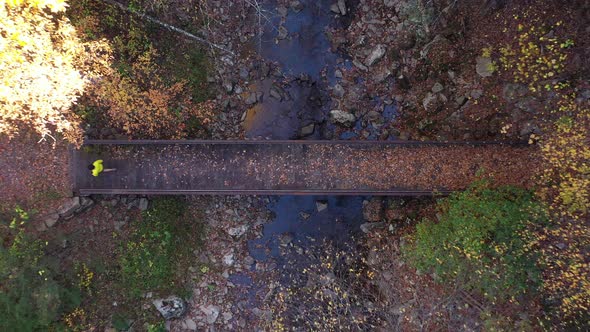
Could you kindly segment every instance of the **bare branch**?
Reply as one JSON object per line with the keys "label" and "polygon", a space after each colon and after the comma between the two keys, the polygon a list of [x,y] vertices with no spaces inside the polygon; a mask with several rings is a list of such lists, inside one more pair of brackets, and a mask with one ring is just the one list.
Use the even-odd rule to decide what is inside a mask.
{"label": "bare branch", "polygon": [[104,2],[118,7],[124,11],[128,12],[141,18],[151,22],[159,25],[167,29],[181,34],[189,38],[194,40],[208,45],[213,48],[220,50],[233,56],[235,56],[235,53],[228,49],[224,47],[197,36],[191,33],[179,28],[163,22],[157,19],[142,13],[132,10],[128,8],[124,5],[114,0],[101,0]]}

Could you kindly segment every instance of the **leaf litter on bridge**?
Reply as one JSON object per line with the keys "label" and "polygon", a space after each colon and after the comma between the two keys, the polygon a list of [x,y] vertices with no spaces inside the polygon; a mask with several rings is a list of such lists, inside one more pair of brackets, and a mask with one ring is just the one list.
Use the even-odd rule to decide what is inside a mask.
{"label": "leaf litter on bridge", "polygon": [[92,159],[100,158],[117,168],[118,172],[96,179],[85,173],[78,177],[79,187],[106,189],[184,190],[315,190],[382,191],[405,190],[459,190],[465,188],[479,175],[493,178],[496,185],[515,185],[530,188],[533,184],[532,176],[539,165],[534,147],[499,145],[434,145],[308,144],[275,144],[266,142],[259,144],[216,144],[146,145],[105,148],[100,155],[80,152],[79,163],[86,164]]}

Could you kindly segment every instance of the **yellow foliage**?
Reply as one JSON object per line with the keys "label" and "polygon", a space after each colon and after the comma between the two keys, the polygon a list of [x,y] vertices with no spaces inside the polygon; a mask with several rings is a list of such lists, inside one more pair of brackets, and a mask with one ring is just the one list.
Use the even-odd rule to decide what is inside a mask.
{"label": "yellow foliage", "polygon": [[565,323],[585,323],[576,321],[578,316],[590,311],[590,259],[587,254],[590,244],[590,111],[575,104],[573,97],[566,97],[560,102],[559,111],[573,116],[564,116],[555,124],[555,128],[545,139],[542,144],[542,151],[545,164],[540,193],[542,198],[549,203],[553,217],[553,225],[538,232],[537,246],[544,261],[544,286],[549,298],[557,303],[561,321]]}
{"label": "yellow foliage", "polygon": [[[515,38],[513,45],[506,45],[500,48],[501,55],[500,60],[505,70],[512,72],[516,83],[523,83],[528,84],[531,92],[538,92],[542,87],[540,83],[556,76],[565,68],[565,63],[567,59],[567,54],[564,49],[563,44],[558,38],[552,37],[546,37],[542,29],[534,25],[525,28],[522,24],[518,24],[518,34]],[[562,24],[559,22],[549,28],[556,28]],[[548,91],[551,87],[551,85],[545,87]]]}
{"label": "yellow foliage", "polygon": [[77,143],[81,141],[82,133],[79,127],[79,118],[72,113],[70,109],[84,89],[88,79],[81,74],[75,65],[86,56],[85,49],[87,45],[80,42],[74,29],[67,19],[59,15],[48,14],[43,9],[49,9],[53,12],[65,11],[66,4],[64,0],[5,0],[0,2],[0,71],[3,75],[0,79],[0,133],[13,137],[24,126],[31,127],[44,138],[54,131],[61,133],[71,142]]}
{"label": "yellow foliage", "polygon": [[42,9],[48,8],[55,13],[65,11],[67,5],[65,0],[0,0],[0,6],[6,6],[11,8],[22,7],[24,6],[33,8]]}

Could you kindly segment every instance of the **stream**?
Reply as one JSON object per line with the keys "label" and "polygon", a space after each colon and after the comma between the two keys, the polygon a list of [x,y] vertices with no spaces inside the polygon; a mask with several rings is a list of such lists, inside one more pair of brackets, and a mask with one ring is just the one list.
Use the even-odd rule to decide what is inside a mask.
{"label": "stream", "polygon": [[[335,16],[330,10],[333,0],[302,0],[303,8],[298,12],[288,7],[288,15],[283,18],[277,13],[277,4],[274,0],[266,3],[264,9],[273,16],[265,25],[258,47],[260,54],[265,60],[278,64],[284,76],[283,83],[277,83],[278,79],[269,78],[253,83],[254,89],[266,96],[248,112],[245,122],[246,137],[261,139],[300,139],[300,128],[314,124],[314,131],[304,139],[326,139],[325,133],[333,129],[326,118],[331,106],[327,88],[339,82],[334,73],[340,68],[350,68],[351,62],[342,55],[332,52],[325,31],[330,26],[347,24],[348,17]],[[368,197],[316,196],[281,196],[271,198],[267,207],[273,214],[274,218],[264,226],[263,237],[248,242],[249,253],[258,263],[252,267],[252,272],[262,265],[281,274],[280,283],[289,284],[289,274],[304,268],[310,263],[296,257],[303,253],[303,249],[326,240],[337,245],[352,243],[353,236],[359,233],[363,217],[362,212],[363,202]],[[256,308],[260,303],[260,298],[256,296],[263,287],[243,273],[230,276],[232,282],[248,290],[241,300]],[[276,38],[283,26],[288,32],[287,37],[280,40]],[[272,94],[277,97],[267,97]]]}

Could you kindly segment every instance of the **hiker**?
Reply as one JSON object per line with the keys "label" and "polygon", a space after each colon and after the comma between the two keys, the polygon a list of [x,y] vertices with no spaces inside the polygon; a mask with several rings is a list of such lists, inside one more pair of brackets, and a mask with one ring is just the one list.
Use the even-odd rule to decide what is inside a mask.
{"label": "hiker", "polygon": [[88,169],[91,170],[93,176],[96,177],[102,172],[109,172],[117,170],[115,168],[111,168],[105,169],[103,166],[103,160],[99,159],[100,160],[97,160],[88,166]]}

